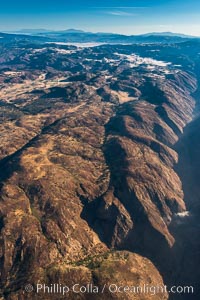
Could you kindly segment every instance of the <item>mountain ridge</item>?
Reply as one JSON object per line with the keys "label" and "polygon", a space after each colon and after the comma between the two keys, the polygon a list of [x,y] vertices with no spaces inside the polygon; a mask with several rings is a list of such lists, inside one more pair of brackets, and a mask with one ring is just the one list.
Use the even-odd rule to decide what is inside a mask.
{"label": "mountain ridge", "polygon": [[16,33],[31,33],[29,34],[36,33],[45,33],[49,32],[56,33],[82,33],[89,34],[87,33],[94,34],[111,34],[115,35],[134,36],[150,36],[154,35],[167,36],[175,36],[191,38],[198,38],[198,36],[189,35],[181,33],[177,33],[169,31],[164,32],[160,31],[156,32],[152,32],[136,34],[130,34],[128,35],[120,33],[104,32],[97,32],[87,31],[79,29],[72,28],[59,30],[51,29],[47,29],[41,28],[37,29],[28,29],[24,28],[26,29],[22,29],[15,31],[9,30],[11,31],[1,31],[7,33],[11,32]]}
{"label": "mountain ridge", "polygon": [[[35,43],[25,40],[15,41],[10,44],[1,44],[0,79],[2,86],[1,90],[0,139],[0,213],[1,237],[0,241],[1,291],[3,300],[31,299],[32,295],[28,296],[23,293],[23,286],[28,283],[46,282],[50,284],[56,280],[70,284],[77,281],[82,283],[97,283],[101,286],[117,272],[119,282],[125,282],[127,274],[132,284],[142,284],[146,281],[164,283],[169,286],[189,284],[199,287],[198,272],[194,272],[199,258],[196,253],[199,248],[198,241],[187,238],[200,233],[197,225],[194,230],[191,220],[192,204],[190,198],[185,201],[181,178],[175,169],[179,155],[176,146],[184,134],[184,127],[192,121],[195,108],[195,100],[198,104],[197,91],[200,79],[199,70],[199,42],[191,40],[177,44],[107,45],[91,48],[84,48],[57,44]],[[179,299],[170,295],[157,295],[155,299]],[[151,300],[150,295],[140,295],[138,299]],[[135,299],[134,295],[125,295],[124,300]],[[109,299],[110,295],[108,291],[101,299]],[[136,269],[128,268],[133,260]],[[84,300],[91,299],[90,295],[83,295]],[[186,293],[181,299],[189,300]],[[199,202],[194,198],[195,208]],[[195,136],[198,141],[198,126]],[[99,300],[98,294],[92,298]],[[184,258],[185,266],[181,265]],[[184,161],[186,155],[181,155]],[[118,296],[112,295],[117,300]]]}
{"label": "mountain ridge", "polygon": [[30,32],[27,31],[23,33],[0,33],[1,38],[0,41],[1,42],[7,41],[15,39],[38,40],[38,42],[42,41],[61,42],[84,43],[89,43],[93,42],[100,43],[109,43],[117,44],[124,43],[131,44],[138,43],[136,44],[147,43],[175,43],[184,42],[192,40],[199,40],[200,38],[180,34],[168,33],[153,33],[137,35],[128,35],[109,33],[103,33],[97,32],[99,33],[86,32],[81,30],[71,29],[60,31],[47,31],[39,32],[30,30]]}

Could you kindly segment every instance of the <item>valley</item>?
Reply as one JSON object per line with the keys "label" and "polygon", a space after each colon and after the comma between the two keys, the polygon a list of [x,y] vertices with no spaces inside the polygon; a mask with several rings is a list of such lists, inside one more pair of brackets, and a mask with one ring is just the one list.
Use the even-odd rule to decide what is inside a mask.
{"label": "valley", "polygon": [[[170,43],[118,44],[107,44],[91,47],[47,43],[40,37],[35,40],[12,40],[0,43],[0,138],[0,242],[1,300],[52,299],[52,295],[36,295],[24,293],[24,286],[30,283],[34,286],[39,282],[72,284],[78,282],[84,285],[91,283],[101,287],[112,282],[135,285],[151,284],[172,286],[177,285],[194,286],[194,294],[160,293],[154,295],[153,299],[187,300],[199,298],[199,250],[199,212],[199,119],[200,41],[194,40]],[[104,295],[78,294],[69,294],[69,299],[121,299],[119,294],[111,294],[107,289]],[[125,294],[124,299],[152,300],[151,294],[140,295]],[[66,299],[56,295],[53,299]]]}

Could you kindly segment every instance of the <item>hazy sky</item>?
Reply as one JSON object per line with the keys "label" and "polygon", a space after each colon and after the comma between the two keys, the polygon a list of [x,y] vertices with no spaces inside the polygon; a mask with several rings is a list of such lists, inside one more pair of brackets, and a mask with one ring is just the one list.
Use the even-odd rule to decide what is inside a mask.
{"label": "hazy sky", "polygon": [[69,29],[70,28],[82,29],[95,32],[99,31],[106,32],[117,32],[127,34],[134,34],[158,31],[170,31],[196,35],[200,35],[200,0],[109,0],[25,0],[3,0],[0,5],[0,30],[4,31],[25,28]]}

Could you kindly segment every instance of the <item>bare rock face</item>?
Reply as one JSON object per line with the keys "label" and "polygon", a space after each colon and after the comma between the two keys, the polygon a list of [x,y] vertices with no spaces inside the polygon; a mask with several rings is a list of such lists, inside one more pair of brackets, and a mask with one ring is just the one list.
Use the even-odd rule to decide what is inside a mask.
{"label": "bare rock face", "polygon": [[[0,79],[3,85],[0,92],[0,103],[3,112],[0,116],[0,181],[1,185],[0,202],[0,250],[1,292],[3,299],[49,299],[42,296],[25,294],[22,288],[25,284],[43,282],[47,284],[56,282],[70,284],[78,281],[84,285],[88,283],[97,284],[102,288],[105,284],[114,282],[125,285],[146,284],[163,284],[161,276],[149,259],[157,266],[165,281],[169,279],[173,266],[172,254],[177,245],[177,231],[171,227],[174,216],[187,211],[181,180],[174,167],[178,161],[178,154],[174,146],[181,139],[185,125],[191,121],[195,103],[193,94],[197,88],[196,73],[192,73],[190,64],[185,71],[177,68],[175,64],[162,62],[162,57],[145,58],[151,46],[110,46],[82,49],[76,48],[62,49],[56,45],[35,49],[27,45],[22,49],[14,50],[10,49],[2,61]],[[104,295],[78,295],[70,294],[69,299],[121,299],[118,294],[111,294],[107,289]],[[123,299],[151,299],[149,295],[136,295],[124,293]],[[168,299],[168,294],[157,293],[154,299]],[[116,250],[128,250],[129,252],[116,252]],[[9,71],[4,69],[9,62]],[[140,51],[143,56],[135,55]],[[168,267],[166,261],[170,262]]]}
{"label": "bare rock face", "polygon": [[[174,243],[174,239],[167,227],[171,220],[172,215],[185,210],[181,181],[173,169],[173,165],[178,161],[177,153],[171,148],[173,144],[177,139],[177,132],[169,124],[178,122],[180,125],[179,119],[184,120],[181,109],[188,110],[188,115],[185,115],[185,122],[189,121],[194,103],[188,93],[187,103],[179,102],[181,98],[181,94],[176,95],[176,91],[179,87],[172,88],[172,84],[169,95],[166,95],[168,102],[165,109],[170,112],[170,107],[172,104],[177,106],[176,114],[167,117],[168,122],[166,124],[166,117],[158,114],[158,111],[164,111],[164,105],[155,106],[144,101],[127,103],[119,108],[117,113],[106,125],[106,139],[104,145],[105,158],[110,170],[110,182],[108,191],[99,199],[96,199],[96,204],[90,203],[87,205],[96,213],[90,221],[97,232],[100,227],[99,234],[104,236],[106,242],[113,246],[122,247],[146,249],[151,252],[155,250],[148,238],[148,236],[154,237],[153,242],[159,240],[160,244],[166,243],[171,247]],[[121,204],[125,213],[122,221],[117,212],[118,208],[117,202]],[[193,88],[193,79],[191,79],[191,91]],[[156,126],[160,129],[159,132],[155,131]],[[119,240],[119,232],[121,232],[121,237]],[[116,222],[113,222],[114,215]]]}

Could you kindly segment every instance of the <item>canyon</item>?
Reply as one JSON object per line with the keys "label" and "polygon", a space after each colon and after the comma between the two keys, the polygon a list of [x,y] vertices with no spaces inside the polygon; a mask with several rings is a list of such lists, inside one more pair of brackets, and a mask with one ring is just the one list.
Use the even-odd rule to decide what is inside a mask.
{"label": "canyon", "polygon": [[[199,115],[200,41],[193,40],[169,44],[161,43],[126,45],[119,44],[111,45],[107,44],[94,47],[85,47],[53,43],[49,44],[40,41],[18,41],[0,42],[0,187],[0,241],[1,299],[11,300],[24,299],[67,299],[57,295],[27,294],[24,290],[25,284],[50,283],[81,284],[96,284],[102,288],[104,284],[112,283],[128,285],[140,285],[145,284],[175,286],[194,286],[194,294],[161,293],[154,295],[154,299],[199,299],[200,258],[199,185],[199,137],[200,119]],[[153,299],[151,294],[140,295],[126,294],[122,297],[106,290],[104,294],[68,294],[69,299]]]}

